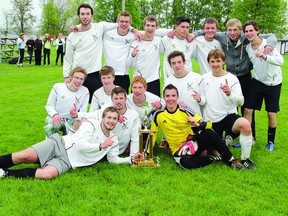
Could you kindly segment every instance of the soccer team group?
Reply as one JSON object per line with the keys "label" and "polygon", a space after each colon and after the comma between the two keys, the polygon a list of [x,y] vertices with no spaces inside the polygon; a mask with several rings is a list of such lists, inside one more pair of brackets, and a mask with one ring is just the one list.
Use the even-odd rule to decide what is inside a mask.
{"label": "soccer team group", "polygon": [[[266,150],[273,151],[277,124],[276,115],[279,110],[279,102],[282,80],[281,64],[285,61],[276,48],[277,39],[273,34],[263,35],[259,34],[259,27],[255,21],[247,21],[243,27],[238,19],[231,19],[226,23],[227,32],[218,32],[218,22],[213,18],[205,19],[203,30],[189,33],[190,19],[183,16],[177,19],[173,30],[159,29],[156,17],[152,15],[147,16],[143,21],[144,33],[130,26],[132,19],[130,14],[126,12],[119,13],[117,23],[100,22],[92,23],[93,10],[89,4],[81,4],[78,8],[79,25],[72,27],[73,31],[67,38],[63,69],[64,82],[55,84],[51,90],[46,106],[47,113],[45,129],[46,139],[22,151],[0,156],[0,178],[11,176],[22,178],[32,178],[51,179],[73,168],[89,166],[98,162],[106,157],[109,163],[118,163],[137,164],[151,150],[145,144],[143,152],[139,152],[139,130],[145,120],[149,119],[152,133],[152,143],[156,143],[157,133],[161,128],[162,138],[160,146],[167,148],[179,166],[186,169],[200,168],[219,160],[236,169],[250,169],[255,170],[256,166],[250,158],[252,143],[256,141],[254,110],[260,110],[264,99],[268,118],[268,137]],[[237,136],[240,142],[236,144],[241,148],[241,159],[235,159],[228,148]],[[164,53],[163,67],[164,75],[164,83],[163,98],[160,97],[160,53]],[[39,168],[9,169],[14,166],[23,163],[32,163],[39,164]],[[191,58],[195,59],[200,64],[200,74],[193,72]],[[135,67],[131,84],[128,71],[129,67]],[[105,66],[102,67],[102,50],[105,57]],[[240,107],[242,116],[237,114]],[[131,94],[126,94],[131,86]],[[87,112],[89,102],[91,104],[89,112]],[[251,73],[254,69],[253,78]]]}

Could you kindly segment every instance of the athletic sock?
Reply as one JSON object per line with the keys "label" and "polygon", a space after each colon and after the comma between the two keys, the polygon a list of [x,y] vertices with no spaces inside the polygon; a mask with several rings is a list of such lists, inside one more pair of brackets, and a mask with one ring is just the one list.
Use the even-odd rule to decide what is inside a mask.
{"label": "athletic sock", "polygon": [[13,176],[17,178],[35,178],[35,174],[37,169],[33,168],[23,168],[25,169],[13,170],[8,170],[7,168],[6,172],[7,170],[7,176]]}
{"label": "athletic sock", "polygon": [[8,154],[6,155],[0,156],[0,168],[7,168],[11,167],[15,165],[12,160],[12,154]]}
{"label": "athletic sock", "polygon": [[251,149],[252,145],[252,134],[247,136],[247,135],[240,134],[239,143],[240,141],[241,147],[241,151],[242,149],[241,156],[241,160],[246,160],[244,159],[250,158]]}
{"label": "athletic sock", "polygon": [[268,127],[268,143],[270,141],[274,144],[275,137],[276,133],[276,128],[277,127],[273,128]]}

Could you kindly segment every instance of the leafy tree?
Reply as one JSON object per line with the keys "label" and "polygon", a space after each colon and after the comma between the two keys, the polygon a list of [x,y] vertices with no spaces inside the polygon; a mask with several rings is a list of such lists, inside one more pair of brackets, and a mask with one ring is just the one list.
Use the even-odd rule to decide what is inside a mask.
{"label": "leafy tree", "polygon": [[[101,21],[116,22],[118,13],[121,12],[122,6],[122,0],[100,0],[96,2],[95,10],[98,13],[94,13],[94,20],[98,22]],[[129,12],[132,16],[132,26],[138,28],[142,26],[142,22],[138,8],[135,3],[135,0],[126,0],[125,11]]]}
{"label": "leafy tree", "polygon": [[32,29],[33,25],[36,21],[36,16],[33,15],[32,12],[34,8],[33,9],[33,4],[32,0],[11,0],[12,8],[11,13],[10,11],[11,17],[11,24],[15,31],[19,33],[21,32],[30,33]]}
{"label": "leafy tree", "polygon": [[235,0],[230,17],[236,17],[244,23],[248,20],[254,20],[258,23],[261,33],[273,33],[280,37],[282,37],[287,31],[287,3],[283,0]]}
{"label": "leafy tree", "polygon": [[39,31],[43,34],[48,33],[51,35],[57,35],[59,32],[60,28],[59,23],[60,25],[60,17],[61,15],[57,6],[52,2],[49,2],[45,4],[45,5],[42,12],[42,19],[40,28],[41,30]]}

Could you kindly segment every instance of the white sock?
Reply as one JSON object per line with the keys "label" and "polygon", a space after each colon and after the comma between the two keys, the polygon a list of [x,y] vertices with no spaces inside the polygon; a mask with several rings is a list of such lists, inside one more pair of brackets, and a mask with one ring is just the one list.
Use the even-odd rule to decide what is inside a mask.
{"label": "white sock", "polygon": [[247,135],[240,134],[240,138],[239,141],[241,145],[241,149],[242,151],[241,156],[241,160],[246,160],[244,159],[250,158],[251,149],[252,145],[252,134],[247,136]]}

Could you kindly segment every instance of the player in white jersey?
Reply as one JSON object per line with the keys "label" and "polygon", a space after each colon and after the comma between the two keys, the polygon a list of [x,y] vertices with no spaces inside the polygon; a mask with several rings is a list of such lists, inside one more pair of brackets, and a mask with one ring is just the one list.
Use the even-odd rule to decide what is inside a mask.
{"label": "player in white jersey", "polygon": [[[113,128],[113,133],[117,136],[119,143],[119,153],[121,154],[125,152],[125,150],[129,151],[131,156],[135,155],[139,149],[139,138],[138,131],[141,126],[140,119],[138,113],[134,110],[130,109],[126,107],[127,94],[125,90],[121,87],[117,87],[113,89],[111,96],[112,102],[114,104],[107,104],[102,107],[101,110],[97,110],[94,112],[87,113],[79,112],[74,108],[70,110],[70,115],[75,118],[80,119],[99,119],[103,110],[107,107],[112,105],[116,108],[120,115],[120,119],[118,123],[114,129]],[[130,144],[130,148],[128,148],[129,146]]]}
{"label": "player in white jersey", "polygon": [[268,142],[266,148],[267,151],[273,151],[275,148],[274,143],[276,132],[277,123],[277,119],[276,114],[280,110],[279,103],[282,81],[282,71],[280,66],[285,62],[281,54],[274,48],[272,52],[266,54],[264,50],[267,45],[267,40],[259,37],[259,27],[255,21],[247,21],[244,25],[244,30],[246,38],[251,42],[246,48],[248,54],[250,59],[253,64],[254,72],[254,76],[250,90],[245,103],[245,109],[244,116],[251,122],[254,109],[261,110],[262,103],[264,98],[268,119]]}
{"label": "player in white jersey", "polygon": [[183,53],[183,52],[178,51],[174,51],[167,57],[170,64],[170,66],[174,72],[174,74],[167,79],[164,84],[164,88],[165,87],[170,84],[172,84],[177,88],[179,93],[178,102],[180,104],[183,106],[187,106],[191,108],[195,113],[197,113],[202,116],[202,111],[201,113],[200,105],[194,99],[192,95],[193,95],[195,91],[199,93],[199,85],[202,79],[201,75],[198,74],[194,72],[186,70],[185,65],[185,57]]}
{"label": "player in white jersey", "polygon": [[155,32],[158,26],[158,21],[154,15],[150,15],[144,18],[144,28],[145,32],[144,33],[143,40],[139,41],[134,41],[131,46],[129,55],[128,56],[127,63],[130,67],[134,67],[134,72],[133,77],[140,75],[146,80],[147,84],[147,91],[148,91],[156,95],[160,96],[160,78],[161,74],[160,67],[160,53],[163,52],[163,48],[161,38],[157,36],[155,36]]}
{"label": "player in white jersey", "polygon": [[130,85],[130,81],[128,71],[128,67],[126,62],[129,51],[130,46],[132,42],[136,40],[136,36],[129,30],[132,20],[132,18],[130,14],[124,11],[119,13],[117,18],[118,28],[105,32],[103,36],[103,48],[105,59],[105,65],[108,65],[114,68],[115,72],[115,79],[114,84],[123,87],[127,93]]}
{"label": "player in white jersey", "polygon": [[174,74],[174,73],[167,59],[168,55],[175,50],[183,52],[185,56],[186,61],[185,62],[185,69],[188,71],[192,70],[192,65],[191,58],[193,51],[195,48],[195,43],[193,42],[188,42],[186,39],[189,30],[190,24],[190,19],[185,17],[178,17],[176,21],[175,30],[175,32],[174,30],[175,35],[173,39],[169,38],[166,36],[162,38],[162,42],[164,49],[164,62],[163,60],[164,78],[165,80],[170,76]]}
{"label": "player in white jersey", "polygon": [[204,120],[209,120],[213,122],[212,128],[222,137],[224,132],[231,134],[235,138],[240,135],[239,141],[242,149],[241,161],[244,166],[249,169],[256,169],[256,167],[250,159],[250,156],[252,144],[252,130],[249,122],[246,118],[238,116],[237,108],[244,103],[244,99],[238,78],[224,69],[225,61],[225,55],[223,51],[218,49],[216,49],[209,52],[207,59],[211,68],[212,72],[204,74],[200,85],[200,93],[195,91],[194,98],[200,104],[204,106],[203,113]]}
{"label": "player in white jersey", "polygon": [[84,112],[88,111],[87,110],[89,98],[89,92],[87,88],[82,85],[88,75],[85,69],[80,67],[75,67],[69,77],[71,82],[67,83],[58,83],[53,86],[50,93],[45,107],[48,114],[45,120],[46,124],[44,128],[47,137],[49,137],[53,134],[62,131],[65,136],[71,129],[74,122],[69,113],[70,108],[75,104],[77,110]]}
{"label": "player in white jersey", "polygon": [[218,23],[216,19],[214,18],[207,18],[204,22],[204,28],[205,36],[201,36],[197,37],[194,41],[196,45],[194,50],[193,51],[193,55],[192,57],[199,63],[200,67],[200,74],[202,75],[211,71],[210,67],[207,61],[207,57],[209,52],[213,49],[221,49],[221,45],[219,41],[215,39],[215,34],[218,30]]}
{"label": "player in white jersey", "polygon": [[66,43],[66,49],[64,58],[63,73],[65,82],[69,82],[69,73],[71,69],[77,66],[80,66],[86,69],[88,74],[87,78],[83,85],[89,89],[90,95],[90,101],[95,90],[102,86],[99,76],[98,72],[101,68],[102,54],[102,38],[105,31],[110,30],[119,26],[115,23],[99,22],[101,23],[91,23],[92,18],[93,14],[93,8],[88,4],[81,4],[78,8],[78,15],[80,22],[80,24],[78,28],[78,32],[72,32],[68,35]]}
{"label": "player in white jersey", "polygon": [[140,77],[139,75],[134,77],[131,83],[131,87],[132,93],[128,95],[126,103],[127,107],[134,110],[138,113],[141,120],[143,120],[145,113],[149,119],[152,120],[152,114],[158,109],[162,107],[165,103],[160,97],[148,91],[147,90],[147,83],[145,79],[141,76]]}
{"label": "player in white jersey", "polygon": [[112,90],[117,86],[114,84],[115,74],[114,70],[112,67],[108,66],[104,66],[100,69],[99,73],[101,81],[103,86],[96,90],[93,95],[89,112],[93,112],[100,109],[105,104],[111,103],[111,96]]}
{"label": "player in white jersey", "polygon": [[[135,156],[122,158],[119,157],[118,141],[114,134],[110,131],[115,127],[119,118],[119,114],[114,107],[109,107],[104,110],[101,120],[89,120],[83,123],[75,134],[72,134],[61,137],[57,134],[54,134],[51,138],[38,143],[22,151],[6,155],[0,156],[0,178],[11,176],[18,178],[28,178],[51,179],[56,177],[73,168],[89,166],[98,162],[107,155],[107,159],[109,163],[114,163],[118,164],[123,163],[130,164],[135,163],[139,160],[144,158],[144,154],[137,153]],[[15,169],[11,170],[9,168],[22,163],[40,164],[40,168],[24,168],[16,170]]]}

